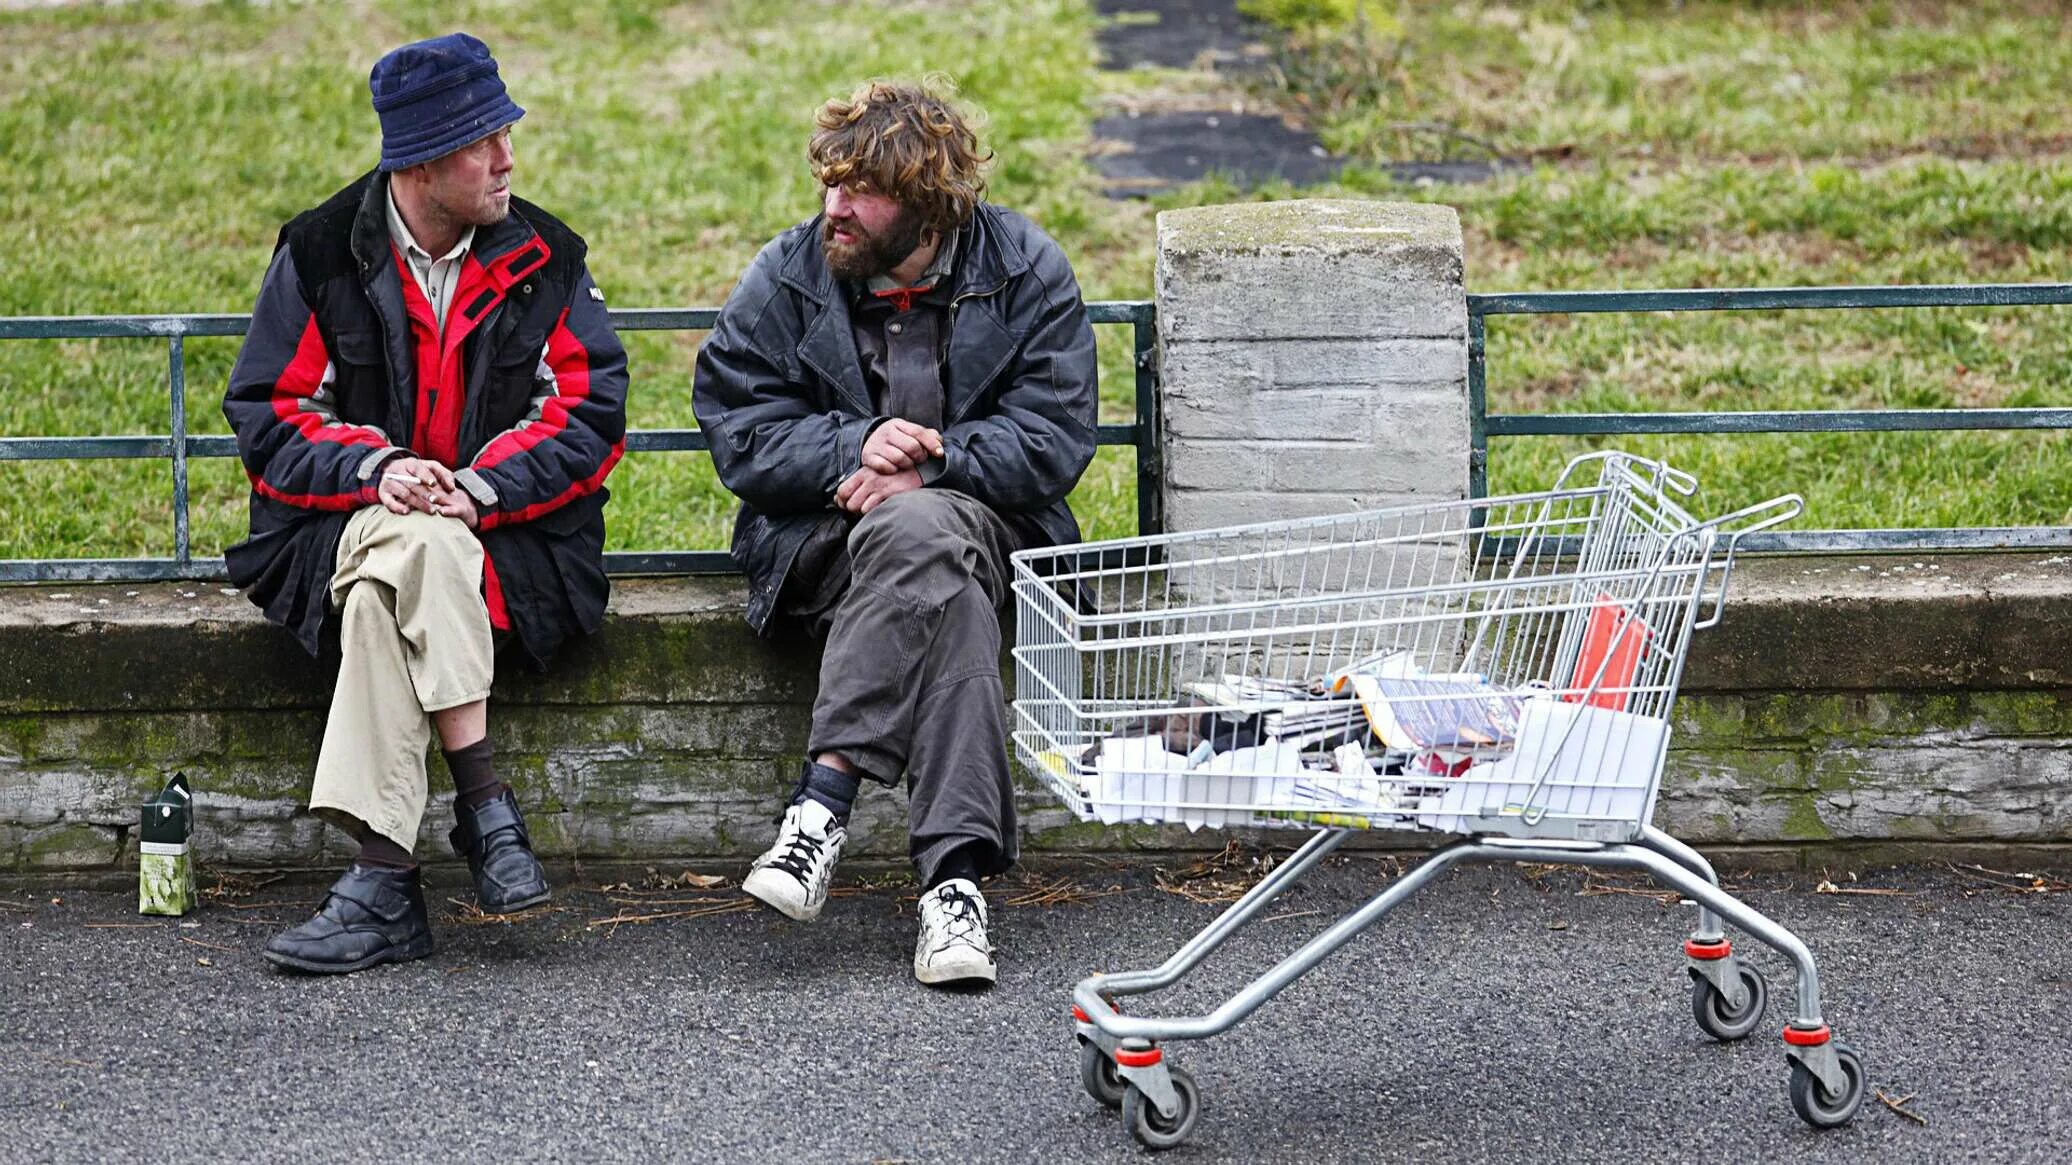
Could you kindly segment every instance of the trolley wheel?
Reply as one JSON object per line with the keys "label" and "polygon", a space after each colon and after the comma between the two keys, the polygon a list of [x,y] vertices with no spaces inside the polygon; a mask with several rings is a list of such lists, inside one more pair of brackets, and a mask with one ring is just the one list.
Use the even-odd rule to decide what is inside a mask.
{"label": "trolley wheel", "polygon": [[1122,1098],[1122,1115],[1124,1123],[1135,1140],[1146,1149],[1160,1151],[1182,1145],[1191,1135],[1200,1113],[1198,1090],[1191,1076],[1182,1069],[1168,1065],[1168,1075],[1178,1096],[1178,1109],[1171,1118],[1163,1116],[1134,1084],[1127,1084]]}
{"label": "trolley wheel", "polygon": [[1737,1041],[1750,1035],[1761,1022],[1767,1006],[1767,981],[1755,967],[1742,962],[1738,968],[1741,983],[1746,993],[1741,1008],[1730,1007],[1725,996],[1712,982],[1701,975],[1693,974],[1691,1002],[1694,1018],[1701,1030],[1714,1039],[1725,1042]]}
{"label": "trolley wheel", "polygon": [[1840,1094],[1831,1093],[1807,1067],[1794,1060],[1791,1066],[1790,1097],[1793,1108],[1806,1123],[1817,1128],[1832,1128],[1845,1124],[1854,1116],[1866,1096],[1866,1083],[1863,1066],[1857,1054],[1845,1045],[1836,1042],[1832,1047],[1847,1084]]}
{"label": "trolley wheel", "polygon": [[1118,1108],[1123,1104],[1126,1082],[1121,1076],[1115,1062],[1094,1042],[1081,1037],[1079,1049],[1079,1065],[1080,1081],[1087,1094],[1105,1107],[1112,1109]]}

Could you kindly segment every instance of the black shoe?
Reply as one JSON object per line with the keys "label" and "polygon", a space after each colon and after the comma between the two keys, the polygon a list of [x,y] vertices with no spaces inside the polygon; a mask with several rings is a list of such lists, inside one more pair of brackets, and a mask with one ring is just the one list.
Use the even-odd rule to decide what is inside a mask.
{"label": "black shoe", "polygon": [[266,945],[264,956],[275,965],[311,973],[350,973],[388,962],[421,959],[432,952],[432,942],[418,869],[398,870],[354,864],[334,883],[316,916],[276,936]]}
{"label": "black shoe", "polygon": [[467,859],[476,887],[479,909],[486,913],[508,913],[547,902],[551,896],[543,867],[532,853],[529,836],[512,791],[507,788],[496,797],[472,808],[456,805],[457,824],[448,837],[455,852]]}

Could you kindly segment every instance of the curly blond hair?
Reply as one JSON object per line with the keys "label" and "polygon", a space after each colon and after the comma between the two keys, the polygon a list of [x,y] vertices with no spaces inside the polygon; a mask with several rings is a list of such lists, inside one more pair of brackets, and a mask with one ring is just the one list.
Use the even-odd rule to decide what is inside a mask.
{"label": "curly blond hair", "polygon": [[926,229],[940,233],[957,229],[968,219],[987,190],[982,170],[993,155],[982,149],[968,117],[945,94],[953,91],[945,78],[933,75],[916,84],[874,80],[859,87],[846,99],[830,99],[818,112],[807,152],[815,177],[826,186],[849,185],[887,196],[920,214]]}

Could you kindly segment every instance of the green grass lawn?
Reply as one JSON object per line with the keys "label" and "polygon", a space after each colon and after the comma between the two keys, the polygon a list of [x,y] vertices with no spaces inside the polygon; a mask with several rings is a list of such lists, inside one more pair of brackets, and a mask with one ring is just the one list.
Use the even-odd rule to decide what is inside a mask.
{"label": "green grass lawn", "polygon": [[[996,200],[1027,210],[1064,243],[1092,299],[1149,294],[1154,209],[1243,197],[1212,181],[1148,204],[1103,201],[1081,156],[1102,95],[1175,86],[1170,74],[1098,75],[1091,13],[1078,2],[875,4],[543,0],[529,5],[372,2],[264,6],[152,3],[0,13],[0,315],[248,310],[278,225],[371,165],[379,139],[364,87],[367,67],[387,46],[463,26],[489,40],[520,103],[518,190],[562,215],[591,239],[593,271],[617,307],[716,304],[762,241],[814,209],[801,149],[814,106],[865,76],[946,70],[989,116]],[[1404,37],[1392,64],[1359,92],[1262,87],[1253,97],[1306,108],[1334,148],[1370,161],[1439,149],[1441,138],[1403,125],[1441,121],[1533,164],[1485,185],[1405,187],[1366,167],[1311,193],[1441,201],[1461,208],[1471,290],[2057,280],[2069,277],[2072,38],[2056,5],[1589,3],[1482,5],[1419,2],[1390,9]],[[1498,319],[1490,327],[1492,411],[2067,404],[2072,354],[2061,310],[2027,309]],[[1718,506],[1792,488],[1809,496],[1808,526],[2062,523],[2072,511],[2072,475],[2056,435],[1627,438],[1697,471]],[[0,464],[0,557],[169,554],[170,468],[150,462]],[[0,435],[165,432],[164,345],[105,341],[0,341]],[[631,457],[614,476],[613,549],[723,546],[731,504],[700,454]],[[630,334],[636,427],[688,427],[694,334]],[[244,483],[232,461],[195,463],[195,550],[213,554],[242,534]],[[1134,529],[1133,457],[1105,450],[1074,500],[1094,536]],[[1494,489],[1531,488],[1583,441],[1500,439],[1491,457]],[[225,432],[216,404],[236,343],[191,341],[189,410],[198,432]],[[1105,417],[1131,415],[1127,328],[1103,328]]]}

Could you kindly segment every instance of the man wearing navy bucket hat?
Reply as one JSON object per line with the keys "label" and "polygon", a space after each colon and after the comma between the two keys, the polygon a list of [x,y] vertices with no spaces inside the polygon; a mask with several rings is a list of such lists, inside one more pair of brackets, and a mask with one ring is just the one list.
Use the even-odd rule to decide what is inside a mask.
{"label": "man wearing navy bucket hat", "polygon": [[456,789],[452,847],[468,860],[481,910],[499,914],[546,902],[550,892],[513,791],[496,777],[485,709],[498,653],[542,667],[565,641],[600,627],[608,589],[602,566],[604,481],[624,450],[626,358],[585,264],[585,241],[552,216],[511,195],[512,127],[525,113],[508,95],[486,45],[457,33],[396,48],[373,66],[369,85],[382,133],[380,166],[283,227],[223,402],[251,482],[250,537],[226,553],[231,579],[315,656],[335,634],[341,663],[311,790],[311,809],[349,833],[360,850],[313,917],[273,938],[265,953],[277,965],[308,972],[347,972],[430,954],[432,942],[414,851],[427,801],[426,749],[436,732]]}

